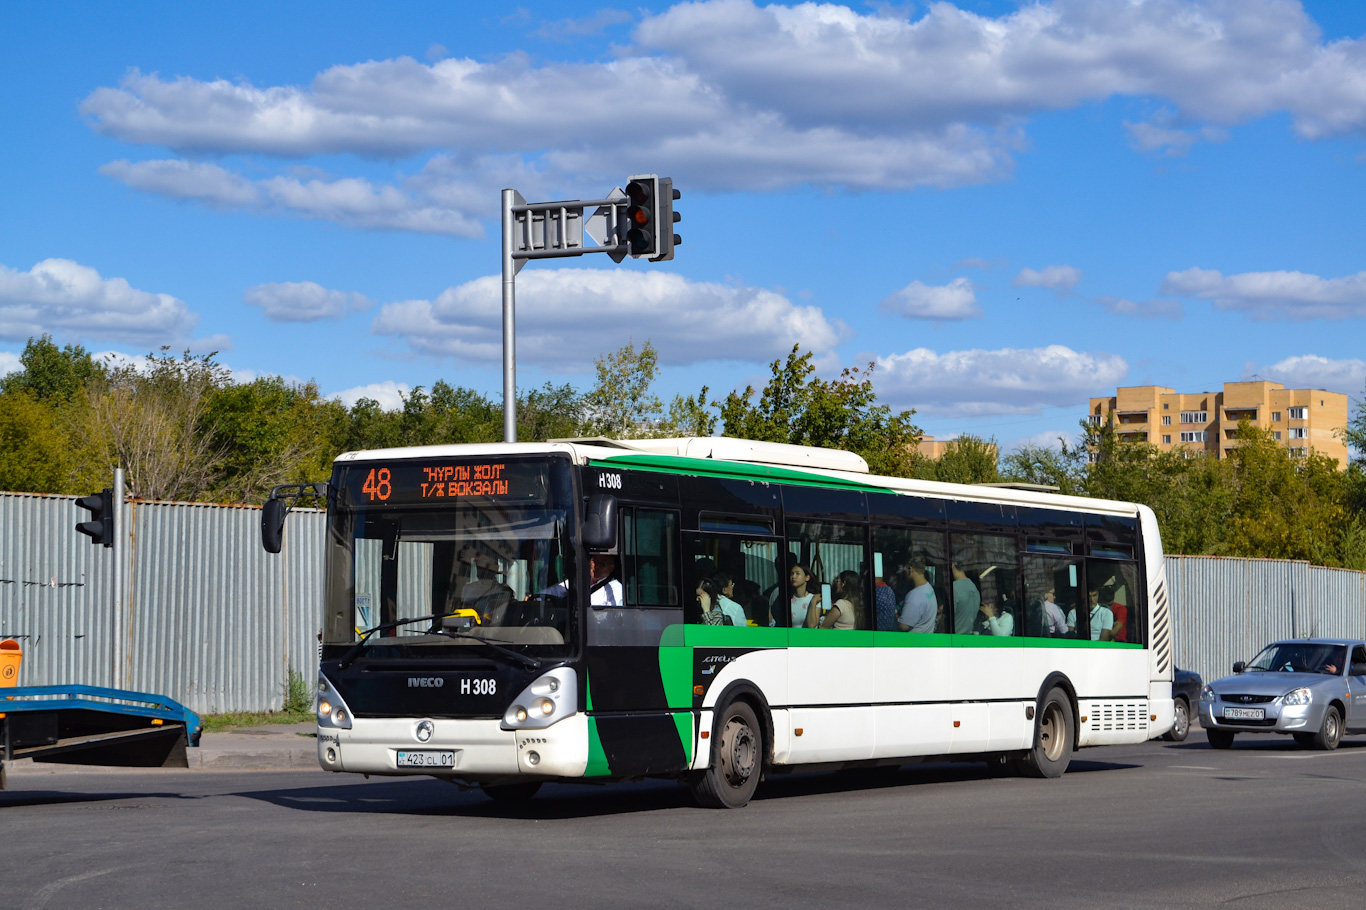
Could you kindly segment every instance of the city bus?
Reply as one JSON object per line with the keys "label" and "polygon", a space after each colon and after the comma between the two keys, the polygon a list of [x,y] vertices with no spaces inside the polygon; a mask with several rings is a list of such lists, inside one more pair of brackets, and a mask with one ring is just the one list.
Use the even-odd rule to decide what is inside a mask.
{"label": "city bus", "polygon": [[[723,438],[681,438],[409,447],[342,454],[327,485],[327,534],[320,674],[317,683],[318,758],[323,770],[371,775],[431,775],[508,800],[530,798],[543,783],[670,778],[685,781],[703,806],[742,808],[766,776],[813,770],[890,768],[923,761],[985,761],[1003,773],[1060,777],[1078,747],[1147,741],[1172,727],[1172,632],[1158,527],[1151,509],[1137,505],[996,485],[958,485],[871,475],[863,458],[842,451]],[[281,487],[263,510],[263,542],[278,553],[291,489]]]}

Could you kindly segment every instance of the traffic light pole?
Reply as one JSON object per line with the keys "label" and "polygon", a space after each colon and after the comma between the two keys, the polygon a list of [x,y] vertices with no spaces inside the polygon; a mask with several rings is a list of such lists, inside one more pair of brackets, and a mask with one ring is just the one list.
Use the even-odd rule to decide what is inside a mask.
{"label": "traffic light pole", "polygon": [[[669,195],[665,217],[670,242],[663,248],[655,244],[647,254],[628,243],[626,217],[632,202],[620,188],[614,188],[604,199],[529,203],[514,189],[502,190],[502,299],[504,442],[516,442],[515,276],[528,261],[534,259],[575,257],[590,253],[607,253],[618,264],[628,255],[638,258],[644,255],[655,261],[673,258],[673,243],[681,241],[670,232],[677,216],[672,213],[672,201],[678,194],[672,190],[672,181],[665,178]],[[585,236],[594,241],[597,246],[584,246]],[[583,217],[587,208],[595,209],[589,217]]]}
{"label": "traffic light pole", "polygon": [[127,544],[129,537],[124,507],[125,501],[125,472],[121,467],[114,470],[113,490],[114,530],[116,541],[112,554],[112,621],[111,625],[112,641],[112,674],[111,688],[127,688],[131,680],[127,678],[128,644],[129,625],[126,613],[126,564],[130,556]]}

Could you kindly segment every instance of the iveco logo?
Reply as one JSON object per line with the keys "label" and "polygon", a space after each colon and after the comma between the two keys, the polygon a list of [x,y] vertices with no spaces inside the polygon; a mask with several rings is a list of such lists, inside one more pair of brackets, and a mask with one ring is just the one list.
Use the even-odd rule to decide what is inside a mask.
{"label": "iveco logo", "polygon": [[444,686],[444,679],[437,677],[408,677],[408,687],[431,688],[439,688]]}

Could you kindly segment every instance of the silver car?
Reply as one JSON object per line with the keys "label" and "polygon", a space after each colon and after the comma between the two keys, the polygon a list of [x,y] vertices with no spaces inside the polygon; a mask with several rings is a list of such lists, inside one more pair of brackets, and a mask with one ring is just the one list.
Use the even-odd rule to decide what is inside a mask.
{"label": "silver car", "polygon": [[1267,733],[1292,734],[1299,745],[1326,750],[1335,749],[1344,733],[1366,732],[1366,641],[1348,639],[1300,639],[1271,643],[1250,662],[1233,664],[1234,674],[1206,684],[1200,693],[1199,716],[1212,748],[1229,749],[1236,733]]}

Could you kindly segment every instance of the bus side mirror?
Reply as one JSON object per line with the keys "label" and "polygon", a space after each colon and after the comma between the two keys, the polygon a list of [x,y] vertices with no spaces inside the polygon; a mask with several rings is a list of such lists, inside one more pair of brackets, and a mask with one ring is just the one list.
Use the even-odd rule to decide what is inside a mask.
{"label": "bus side mirror", "polygon": [[590,494],[585,512],[582,533],[582,540],[585,547],[591,551],[602,552],[615,552],[617,548],[617,501],[614,495],[602,493]]}
{"label": "bus side mirror", "polygon": [[1246,666],[1245,662],[1239,661],[1234,663],[1232,669],[1234,674],[1241,674],[1245,670]]}
{"label": "bus side mirror", "polygon": [[280,553],[282,548],[284,526],[288,507],[283,500],[273,498],[266,501],[263,506],[261,527],[262,545],[266,552],[274,554]]}

